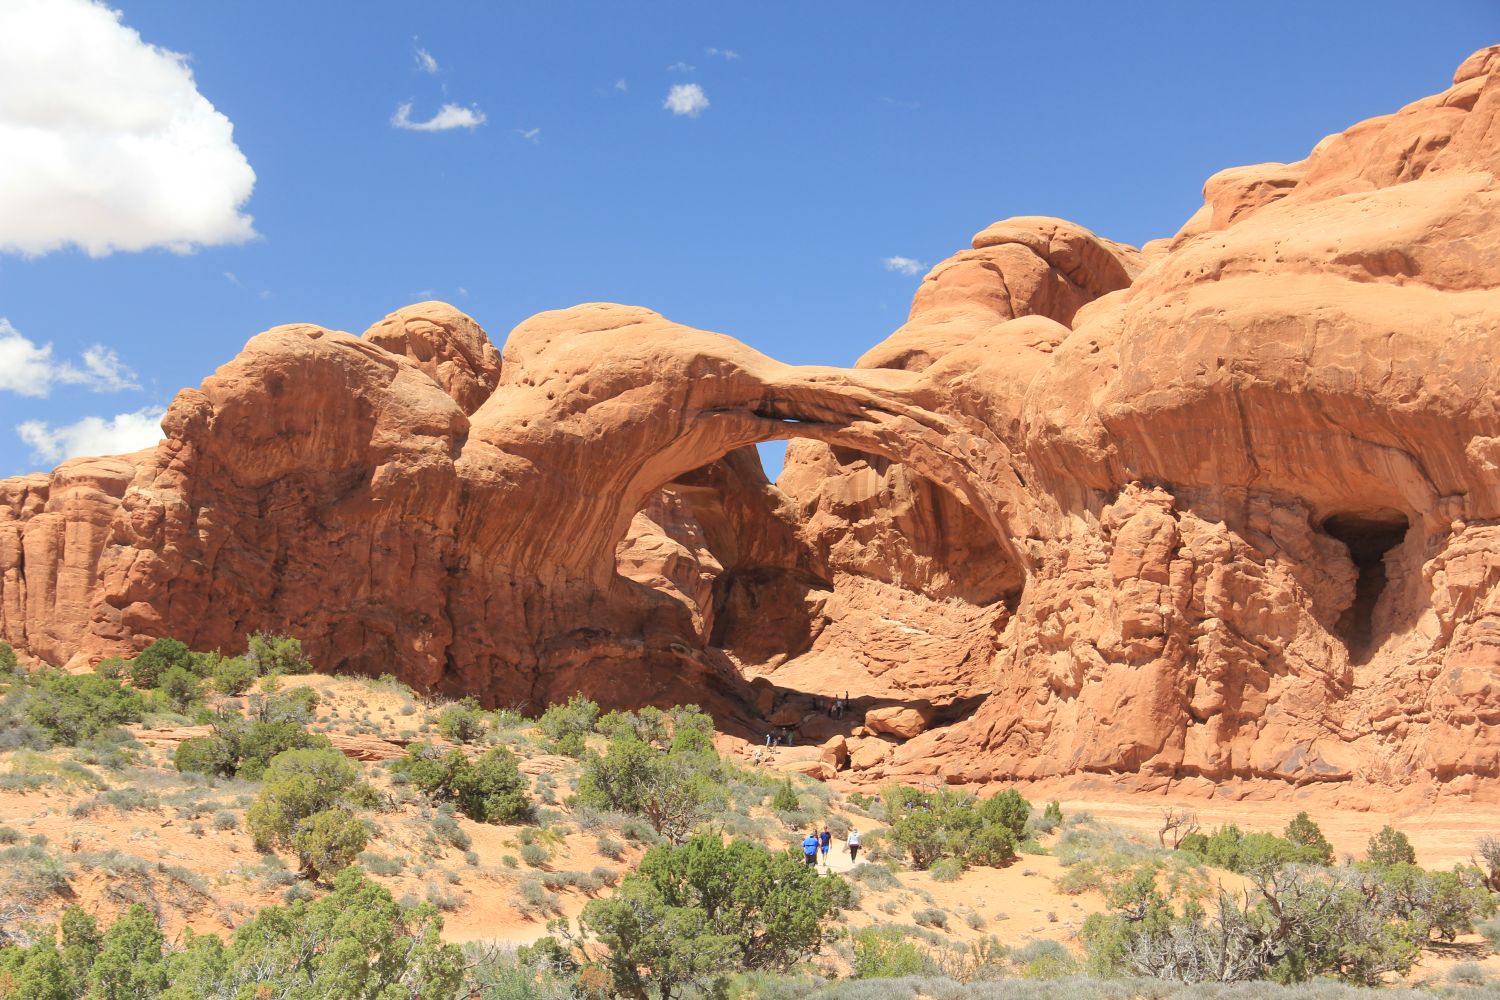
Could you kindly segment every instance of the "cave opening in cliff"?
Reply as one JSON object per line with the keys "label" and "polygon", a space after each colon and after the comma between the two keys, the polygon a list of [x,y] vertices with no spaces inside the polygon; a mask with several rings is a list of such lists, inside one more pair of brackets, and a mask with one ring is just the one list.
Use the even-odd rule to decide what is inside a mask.
{"label": "cave opening in cliff", "polygon": [[1359,663],[1367,661],[1377,647],[1380,636],[1376,620],[1376,611],[1388,581],[1387,554],[1402,542],[1410,526],[1409,519],[1399,511],[1385,510],[1338,513],[1324,519],[1321,526],[1327,534],[1345,545],[1357,571],[1354,599],[1335,625],[1336,633],[1344,640],[1352,662]]}

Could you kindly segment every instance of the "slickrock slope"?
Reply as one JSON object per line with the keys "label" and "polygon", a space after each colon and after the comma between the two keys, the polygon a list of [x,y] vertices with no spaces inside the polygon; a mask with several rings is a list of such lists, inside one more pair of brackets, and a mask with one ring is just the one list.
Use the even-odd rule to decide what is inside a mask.
{"label": "slickrock slope", "polygon": [[[499,353],[474,321],[441,302],[409,306],[357,337],[305,325],[272,329],[168,410],[159,447],[127,458],[82,460],[0,485],[0,633],[34,657],[79,667],[170,633],[197,647],[239,648],[251,629],[293,631],[329,669],[397,674],[421,687],[534,706],[582,690],[613,705],[700,700],[747,736],[792,726],[818,768],[850,767],[855,778],[924,777],[957,782],[1111,773],[1141,784],[1250,778],[1382,788],[1434,783],[1449,791],[1496,790],[1500,756],[1500,385],[1500,46],[1467,59],[1449,90],[1325,139],[1302,162],[1227,169],[1205,184],[1205,205],[1176,235],[1134,250],[1060,220],[1034,217],[997,222],[923,279],[907,323],[848,370],[785,366],[726,337],[681,327],[644,308],[596,304],[537,315],[514,329]],[[767,483],[751,445],[795,437],[778,484]],[[855,710],[836,720],[812,704],[849,691]]]}

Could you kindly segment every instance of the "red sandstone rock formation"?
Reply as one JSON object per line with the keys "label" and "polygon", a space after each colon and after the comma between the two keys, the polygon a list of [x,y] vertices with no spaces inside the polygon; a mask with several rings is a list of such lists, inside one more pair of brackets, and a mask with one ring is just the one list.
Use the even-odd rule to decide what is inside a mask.
{"label": "red sandstone rock formation", "polygon": [[[1429,780],[1459,790],[1500,773],[1500,422],[1495,389],[1500,306],[1500,47],[1466,60],[1449,90],[1323,140],[1304,161],[1225,170],[1206,183],[1204,207],[1174,236],[1133,250],[1054,218],[998,222],[923,279],[907,323],[848,370],[785,366],[723,336],[683,328],[643,308],[591,304],[527,319],[497,352],[473,320],[438,302],[401,309],[360,337],[299,325],[270,330],[168,410],[159,447],[127,458],[82,460],[0,485],[0,633],[33,657],[80,666],[171,633],[197,647],[237,649],[255,628],[295,632],[325,669],[397,674],[422,687],[534,707],[581,690],[613,705],[700,700],[747,736],[792,726],[803,746],[781,763],[877,780],[892,776],[965,781],[1103,773],[1145,781],[1249,778],[1387,786]],[[751,445],[796,437],[777,485],[766,482]]]}

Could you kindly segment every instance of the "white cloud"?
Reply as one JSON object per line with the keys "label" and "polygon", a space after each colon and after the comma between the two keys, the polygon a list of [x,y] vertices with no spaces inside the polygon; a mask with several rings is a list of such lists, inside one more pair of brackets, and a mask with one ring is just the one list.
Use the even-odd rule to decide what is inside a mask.
{"label": "white cloud", "polygon": [[233,140],[233,123],[198,92],[187,57],[151,45],[120,21],[121,14],[91,0],[3,0],[0,4],[0,178],[0,251],[38,255],[76,244],[92,257],[159,246],[184,254],[200,246],[243,242],[255,236],[251,217],[239,211],[254,189],[255,173]]}
{"label": "white cloud", "polygon": [[682,60],[668,66],[667,69],[670,72],[675,72],[690,73],[695,71],[695,66],[685,63]]}
{"label": "white cloud", "polygon": [[882,259],[882,264],[887,270],[911,276],[917,275],[926,269],[927,265],[913,258],[902,256],[890,256]]}
{"label": "white cloud", "polygon": [[436,59],[424,48],[418,47],[415,52],[414,57],[419,69],[424,72],[430,74],[436,74],[439,70],[439,65]]}
{"label": "white cloud", "polygon": [[697,117],[710,103],[701,86],[695,83],[674,85],[670,89],[662,105],[674,115],[679,116]]}
{"label": "white cloud", "polygon": [[166,408],[159,406],[151,406],[132,412],[120,414],[108,419],[94,416],[85,417],[72,424],[54,427],[40,420],[26,421],[16,426],[17,435],[32,449],[33,460],[55,463],[79,456],[113,455],[132,453],[153,445],[163,437],[159,424]]}
{"label": "white cloud", "polygon": [[391,124],[395,127],[413,131],[432,132],[463,128],[473,129],[487,122],[486,116],[476,107],[465,107],[454,104],[444,104],[433,117],[425,121],[418,121],[411,118],[412,102],[408,101],[399,106],[391,119]]}
{"label": "white cloud", "polygon": [[82,355],[81,366],[54,358],[52,344],[39,345],[23,335],[4,318],[0,318],[0,390],[14,392],[22,396],[43,397],[49,395],[54,385],[80,385],[101,393],[139,388],[133,371],[123,364],[114,351],[101,345],[90,346]]}
{"label": "white cloud", "polygon": [[736,51],[728,49],[723,49],[710,47],[705,50],[707,55],[720,57],[728,61],[738,60],[740,56]]}
{"label": "white cloud", "polygon": [[541,129],[538,127],[527,129],[514,129],[515,133],[519,135],[522,139],[533,144],[540,143],[540,135]]}
{"label": "white cloud", "polygon": [[628,90],[628,86],[627,82],[623,77],[615,81],[613,89],[619,92],[624,92]]}

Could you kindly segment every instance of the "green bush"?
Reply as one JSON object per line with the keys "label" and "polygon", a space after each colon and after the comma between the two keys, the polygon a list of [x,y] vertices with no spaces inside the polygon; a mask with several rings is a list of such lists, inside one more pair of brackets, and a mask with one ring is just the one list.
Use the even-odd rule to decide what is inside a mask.
{"label": "green bush", "polygon": [[520,773],[516,756],[504,748],[495,747],[471,763],[461,749],[441,755],[427,744],[411,747],[406,757],[398,760],[394,766],[396,772],[405,775],[434,802],[453,802],[464,815],[479,822],[512,824],[532,822],[535,816],[535,808],[528,795],[526,779]]}
{"label": "green bush", "polygon": [[913,867],[923,871],[942,858],[955,858],[968,865],[1001,866],[1015,860],[1016,835],[1012,823],[1024,828],[1031,807],[1012,790],[980,804],[972,794],[949,789],[941,789],[930,793],[904,786],[890,786],[882,791],[884,810],[891,824],[889,835],[891,843],[907,856]]}
{"label": "green bush", "polygon": [[246,721],[237,716],[227,715],[216,719],[211,736],[192,738],[180,744],[175,757],[177,769],[183,772],[196,772],[253,781],[261,779],[271,759],[282,752],[295,749],[326,749],[332,746],[326,736],[308,732],[302,725],[289,721]]}
{"label": "green bush", "polygon": [[1320,829],[1304,811],[1299,813],[1288,825],[1284,832],[1284,838],[1298,849],[1298,860],[1305,863],[1327,865],[1333,862],[1333,849]]}
{"label": "green bush", "polygon": [[16,675],[21,672],[14,648],[7,642],[0,641],[0,677]]}
{"label": "green bush", "polygon": [[932,878],[937,881],[948,882],[958,880],[965,870],[963,862],[956,858],[943,858],[933,863],[929,871]]}
{"label": "green bush", "polygon": [[163,672],[158,679],[157,688],[175,710],[184,712],[201,697],[199,678],[182,666],[172,666]]}
{"label": "green bush", "polygon": [[1370,839],[1367,850],[1367,858],[1372,864],[1381,865],[1414,864],[1416,859],[1414,849],[1406,835],[1387,824]]}
{"label": "green bush", "polygon": [[343,808],[335,807],[315,812],[299,824],[288,840],[299,860],[303,874],[312,881],[324,881],[337,874],[354,862],[367,845],[369,837],[365,824]]}
{"label": "green bush", "polygon": [[548,706],[538,721],[538,727],[557,752],[569,752],[575,756],[582,752],[583,737],[591,732],[599,715],[599,705],[580,694],[575,694],[566,704]]}
{"label": "green bush", "polygon": [[179,743],[174,755],[174,765],[179,772],[191,772],[221,776],[233,775],[237,762],[235,754],[228,742],[215,736],[192,737]]}
{"label": "green bush", "polygon": [[308,673],[312,671],[312,666],[303,653],[301,641],[293,637],[267,633],[256,632],[249,635],[247,652],[245,658],[252,664],[259,675],[275,675]]}
{"label": "green bush", "polygon": [[632,735],[638,740],[666,749],[670,744],[670,736],[667,725],[667,714],[654,707],[648,705],[637,712],[613,711],[600,716],[594,725],[595,731],[611,740]]}
{"label": "green bush", "polygon": [[[258,850],[267,850],[277,846],[296,852],[304,877],[316,879],[336,872],[340,859],[352,860],[366,844],[345,819],[330,814],[344,810],[363,795],[356,766],[334,749],[301,749],[284,751],[272,759],[265,773],[263,787],[247,812],[247,824]],[[358,847],[350,853],[347,848],[358,840]]]}
{"label": "green bush", "polygon": [[212,665],[209,675],[210,681],[214,688],[223,694],[233,696],[244,694],[254,683],[258,675],[256,666],[245,657],[220,657]]}
{"label": "green bush", "polygon": [[484,736],[485,729],[485,714],[474,699],[468,698],[447,706],[440,712],[437,725],[439,734],[445,739],[451,742],[465,744],[475,742]]}
{"label": "green bush", "polygon": [[288,722],[303,724],[311,721],[321,700],[317,692],[309,686],[300,685],[284,690],[274,691],[266,695],[260,702],[258,707],[261,720],[268,722]]}
{"label": "green bush", "polygon": [[157,688],[161,678],[168,670],[176,667],[193,673],[194,661],[193,655],[184,643],[172,638],[162,638],[154,641],[129,663],[129,674],[133,685],[141,689]]}
{"label": "green bush", "polygon": [[855,932],[852,937],[853,949],[853,977],[860,979],[880,979],[935,975],[938,970],[935,961],[914,943],[906,933],[895,927],[866,927]]}
{"label": "green bush", "polygon": [[981,803],[979,810],[980,817],[985,826],[1001,826],[1009,829],[1016,841],[1024,837],[1027,822],[1031,814],[1032,806],[1012,787]]}
{"label": "green bush", "polygon": [[786,778],[778,784],[771,800],[771,808],[778,812],[795,812],[799,806],[799,800],[790,778]]}
{"label": "green bush", "polygon": [[712,750],[672,749],[665,753],[631,735],[611,740],[606,754],[587,753],[574,802],[578,805],[642,816],[656,832],[674,843],[684,843],[699,823],[728,800],[720,760]]}
{"label": "green bush", "polygon": [[24,700],[24,711],[28,719],[47,734],[55,742],[70,745],[95,737],[107,728],[124,723],[142,721],[144,703],[139,693],[124,687],[117,681],[95,674],[72,675],[54,671],[46,671],[32,675]]}
{"label": "green bush", "polygon": [[[702,986],[733,971],[767,969],[783,971],[819,950],[833,931],[833,917],[850,902],[850,886],[837,876],[821,877],[790,852],[774,853],[742,839],[726,845],[717,835],[704,835],[677,847],[659,846],[646,853],[638,873],[626,876],[613,896],[589,901],[579,919],[580,965],[592,962],[607,972],[617,994],[643,997],[649,987],[665,998],[693,985]],[[597,950],[587,948],[591,942],[603,947],[602,958]]]}

